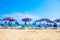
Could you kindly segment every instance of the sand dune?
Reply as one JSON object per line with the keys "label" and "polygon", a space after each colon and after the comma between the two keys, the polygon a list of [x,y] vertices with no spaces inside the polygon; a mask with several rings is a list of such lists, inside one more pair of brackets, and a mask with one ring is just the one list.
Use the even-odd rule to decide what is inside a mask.
{"label": "sand dune", "polygon": [[34,30],[30,30],[26,29],[22,30],[12,29],[0,29],[0,40],[60,40],[60,29],[55,29],[57,30],[51,29],[46,29]]}

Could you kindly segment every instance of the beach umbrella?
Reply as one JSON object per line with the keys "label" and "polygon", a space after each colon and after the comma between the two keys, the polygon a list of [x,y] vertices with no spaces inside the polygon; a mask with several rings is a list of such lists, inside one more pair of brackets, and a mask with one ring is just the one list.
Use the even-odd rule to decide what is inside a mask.
{"label": "beach umbrella", "polygon": [[46,18],[43,18],[38,20],[34,21],[36,22],[42,22],[43,21],[50,22],[50,19]]}
{"label": "beach umbrella", "polygon": [[51,23],[55,24],[55,22],[50,20],[51,21],[47,21],[50,23],[51,26]]}
{"label": "beach umbrella", "polygon": [[26,23],[25,24],[26,26],[28,21],[29,22],[33,20],[30,18],[23,18],[22,21]]}
{"label": "beach umbrella", "polygon": [[[58,25],[57,23],[59,23],[60,24],[60,19],[56,19],[56,20],[54,20],[56,24]],[[59,25],[60,26],[60,25]]]}
{"label": "beach umbrella", "polygon": [[[5,20],[9,21],[8,24],[9,25],[13,24],[10,22],[17,21],[13,18],[11,17],[7,17],[2,20]],[[5,22],[6,24],[6,21]]]}
{"label": "beach umbrella", "polygon": [[10,17],[7,17],[2,20],[14,21],[15,21],[15,19]]}
{"label": "beach umbrella", "polygon": [[[43,18],[38,20],[34,21],[36,22],[40,22],[40,25],[42,21],[45,21],[48,23],[50,22],[50,19],[46,18]],[[45,26],[45,22],[44,23]]]}
{"label": "beach umbrella", "polygon": [[[50,22],[50,19],[46,18],[42,18],[42,19],[37,20],[34,22],[40,22],[41,24],[42,21],[46,21],[47,23]],[[44,22],[44,24],[45,24],[45,23]]]}
{"label": "beach umbrella", "polygon": [[56,21],[54,22],[60,23],[60,19],[57,19],[53,21]]}
{"label": "beach umbrella", "polygon": [[55,22],[50,20],[51,21],[47,21],[51,23],[55,23]]}
{"label": "beach umbrella", "polygon": [[46,21],[47,22],[51,20],[47,18],[43,18],[39,20],[42,21]]}
{"label": "beach umbrella", "polygon": [[38,20],[34,21],[36,22],[40,22],[45,21],[47,22],[51,20],[47,18],[43,18]]}
{"label": "beach umbrella", "polygon": [[60,19],[56,19],[54,20],[55,24],[53,25],[55,29],[56,29],[58,25],[56,24],[59,23],[60,23]]}
{"label": "beach umbrella", "polygon": [[53,21],[57,24],[58,23],[60,23],[60,19],[57,19]]}

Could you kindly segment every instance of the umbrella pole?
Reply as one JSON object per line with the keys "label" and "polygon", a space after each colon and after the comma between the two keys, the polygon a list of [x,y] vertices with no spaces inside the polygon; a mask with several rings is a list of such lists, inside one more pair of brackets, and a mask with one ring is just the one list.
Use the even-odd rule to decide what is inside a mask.
{"label": "umbrella pole", "polygon": [[54,29],[57,29],[57,25],[58,24],[54,23]]}
{"label": "umbrella pole", "polygon": [[44,28],[46,28],[45,23],[44,21]]}
{"label": "umbrella pole", "polygon": [[11,26],[11,21],[9,21],[8,26]]}
{"label": "umbrella pole", "polygon": [[27,26],[27,23],[25,21],[25,26]]}
{"label": "umbrella pole", "polygon": [[[5,21],[5,24],[7,24],[7,21]],[[7,29],[7,26],[6,27]]]}
{"label": "umbrella pole", "polygon": [[40,28],[41,26],[41,21],[39,24]]}

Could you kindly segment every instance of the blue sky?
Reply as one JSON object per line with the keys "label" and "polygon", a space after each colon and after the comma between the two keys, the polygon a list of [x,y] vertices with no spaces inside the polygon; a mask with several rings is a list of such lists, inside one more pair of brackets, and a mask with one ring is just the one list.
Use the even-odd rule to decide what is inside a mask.
{"label": "blue sky", "polygon": [[12,17],[18,20],[22,19],[23,18],[28,17],[34,19],[46,18],[50,18],[52,20],[59,18],[60,18],[60,0],[0,0],[0,18],[8,17]]}

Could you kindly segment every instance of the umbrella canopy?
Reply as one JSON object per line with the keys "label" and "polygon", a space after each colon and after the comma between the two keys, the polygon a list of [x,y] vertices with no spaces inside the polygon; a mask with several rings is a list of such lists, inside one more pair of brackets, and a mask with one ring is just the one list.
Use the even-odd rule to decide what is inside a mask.
{"label": "umbrella canopy", "polygon": [[15,21],[15,19],[10,17],[7,17],[2,20],[4,20]]}
{"label": "umbrella canopy", "polygon": [[48,21],[48,22],[52,23],[56,23],[53,21]]}
{"label": "umbrella canopy", "polygon": [[56,22],[60,23],[60,19],[55,19],[57,20],[53,20]]}
{"label": "umbrella canopy", "polygon": [[36,22],[47,21],[48,22],[51,20],[47,18],[43,18],[35,21]]}
{"label": "umbrella canopy", "polygon": [[28,22],[32,20],[31,18],[23,18],[22,21],[24,22]]}

